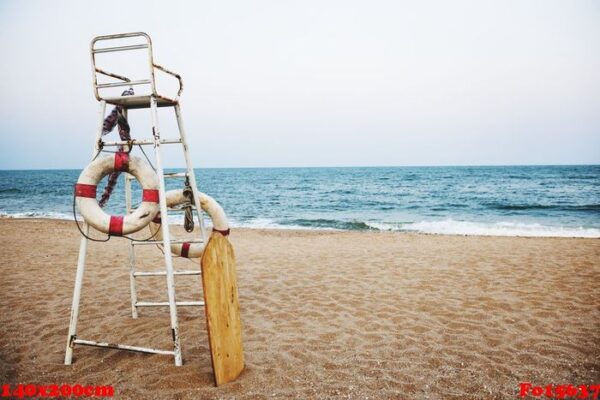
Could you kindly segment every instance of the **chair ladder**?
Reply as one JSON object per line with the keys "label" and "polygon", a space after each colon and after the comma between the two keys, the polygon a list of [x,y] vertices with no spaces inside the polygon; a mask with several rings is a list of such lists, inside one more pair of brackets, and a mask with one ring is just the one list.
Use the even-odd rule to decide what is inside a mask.
{"label": "chair ladder", "polygon": [[[166,271],[157,270],[155,271],[138,271],[136,263],[136,247],[151,244],[158,244],[157,241],[129,241],[129,265],[131,308],[132,316],[134,319],[138,318],[138,307],[154,307],[169,306],[169,303],[164,301],[139,301],[137,294],[137,278],[161,276],[166,276]],[[131,187],[131,181],[135,178],[130,174],[126,174],[125,179],[125,195],[126,209],[128,214],[132,212]],[[201,268],[196,270],[173,270],[175,276],[201,276]],[[204,306],[204,300],[199,301],[190,300],[186,301],[176,301],[176,306]],[[170,173],[164,174],[164,178],[187,178],[189,181],[189,171],[182,173]],[[198,240],[184,240],[188,243],[201,243],[205,241],[204,236]],[[181,212],[181,209],[169,209],[169,211]],[[184,241],[171,240],[171,243],[180,243]],[[169,224],[166,219],[161,222]],[[203,226],[200,231],[204,234]],[[195,205],[191,209],[196,210]]]}

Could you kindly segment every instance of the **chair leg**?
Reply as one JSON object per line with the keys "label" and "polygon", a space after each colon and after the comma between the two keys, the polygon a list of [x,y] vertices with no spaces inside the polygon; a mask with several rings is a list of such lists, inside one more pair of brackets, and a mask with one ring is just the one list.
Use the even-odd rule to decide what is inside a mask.
{"label": "chair leg", "polygon": [[174,349],[175,366],[182,366],[182,361],[178,322],[175,294],[175,286],[173,269],[172,256],[170,249],[170,234],[168,220],[164,174],[161,157],[160,148],[160,132],[158,126],[158,118],[156,97],[151,97],[152,122],[155,145],[156,171],[159,176],[159,201],[161,217],[163,220],[161,227],[162,231],[164,248],[164,257],[166,270],[167,290],[171,323],[172,336]]}
{"label": "chair leg", "polygon": [[[76,337],[77,324],[78,320],[80,299],[82,285],[85,266],[85,262],[87,250],[88,239],[84,237],[81,239],[74,290],[73,295],[70,321],[68,337],[64,363],[69,366],[72,362],[72,358],[74,345],[74,341]],[[84,231],[88,236],[89,232],[89,226],[85,224]]]}
{"label": "chair leg", "polygon": [[[87,251],[88,239],[85,237],[81,237],[80,245],[72,303],[68,337],[64,363],[69,366],[72,362],[72,358],[74,345],[74,341],[76,337],[77,325],[79,314],[80,299]],[[98,119],[99,119],[96,137],[96,141],[94,145],[93,158],[99,150],[98,143],[102,135],[103,124],[106,107],[106,102],[101,100],[99,108]],[[89,224],[84,224],[83,231],[87,237],[89,234]]]}

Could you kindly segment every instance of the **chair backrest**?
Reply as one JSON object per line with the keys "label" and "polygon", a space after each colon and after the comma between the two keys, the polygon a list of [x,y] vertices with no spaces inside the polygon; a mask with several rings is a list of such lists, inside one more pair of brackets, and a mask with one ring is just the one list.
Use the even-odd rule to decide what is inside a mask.
{"label": "chair backrest", "polygon": [[[92,62],[94,93],[97,100],[105,100],[107,92],[112,89],[112,96],[119,96],[114,92],[115,88],[142,86],[149,90],[147,95],[152,95],[157,97],[161,97],[156,88],[155,69],[162,71],[178,79],[179,89],[174,100],[178,100],[183,88],[182,81],[180,76],[155,63],[153,57],[152,42],[150,36],[143,32],[128,33],[99,36],[92,40],[90,49]],[[125,53],[129,54],[136,53],[139,61],[139,50],[146,50],[147,59],[143,59],[141,67],[144,71],[147,67],[148,74],[142,79],[133,80],[129,77],[119,73],[111,72],[99,67],[97,57],[100,54],[113,53]],[[105,42],[119,43],[119,45],[110,47],[102,46]],[[106,77],[102,83],[100,76]],[[125,63],[122,65],[127,65],[130,63]]]}

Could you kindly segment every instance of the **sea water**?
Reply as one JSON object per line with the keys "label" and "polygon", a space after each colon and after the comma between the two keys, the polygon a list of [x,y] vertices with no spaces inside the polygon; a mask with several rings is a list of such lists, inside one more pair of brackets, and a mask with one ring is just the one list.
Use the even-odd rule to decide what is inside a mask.
{"label": "sea water", "polygon": [[[600,237],[600,166],[491,166],[469,167],[388,167],[196,169],[199,189],[217,199],[227,212],[233,227],[302,229],[370,230],[475,235]],[[44,170],[0,171],[0,216],[9,217],[72,219],[73,188],[80,170]],[[107,208],[107,213],[116,214],[124,212],[124,183],[121,177]],[[167,189],[182,188],[183,180],[171,179],[167,181]],[[135,185],[134,201],[141,201],[141,190]],[[180,215],[172,217],[171,222],[182,223]],[[101,183],[97,193],[103,192]]]}

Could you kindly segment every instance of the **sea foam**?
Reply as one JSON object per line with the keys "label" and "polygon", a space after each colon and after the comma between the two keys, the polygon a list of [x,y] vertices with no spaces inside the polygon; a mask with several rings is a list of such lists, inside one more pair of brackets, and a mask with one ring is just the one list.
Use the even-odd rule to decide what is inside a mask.
{"label": "sea foam", "polygon": [[544,237],[567,237],[590,238],[600,238],[600,229],[593,228],[550,226],[535,223],[503,222],[497,222],[485,223],[481,222],[459,221],[451,219],[436,221],[424,221],[400,224],[370,223],[368,224],[379,230],[413,232],[420,233],[458,235],[501,236]]}
{"label": "sea foam", "polygon": [[[487,223],[481,222],[461,221],[450,219],[441,220],[398,223],[388,223],[369,221],[342,221],[318,219],[313,221],[306,219],[281,223],[269,218],[255,218],[244,221],[230,220],[230,225],[235,228],[296,230],[316,230],[339,231],[355,230],[360,231],[385,231],[432,234],[481,236],[550,237],[600,238],[600,229],[595,228],[550,226],[533,223],[505,222],[495,222]],[[0,210],[0,217],[9,218],[37,218],[67,220],[72,220],[72,215],[52,212],[25,212],[9,214]],[[183,225],[183,215],[170,215],[169,224]],[[205,221],[206,225],[210,227],[210,221]]]}

